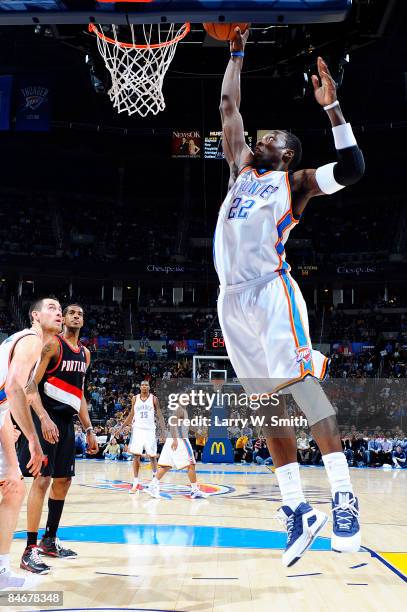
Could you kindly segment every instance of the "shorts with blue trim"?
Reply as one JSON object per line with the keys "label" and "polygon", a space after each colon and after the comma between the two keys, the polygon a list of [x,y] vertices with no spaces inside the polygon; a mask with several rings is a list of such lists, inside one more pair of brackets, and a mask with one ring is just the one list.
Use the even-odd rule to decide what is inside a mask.
{"label": "shorts with blue trim", "polygon": [[218,299],[218,314],[229,358],[239,380],[247,394],[274,393],[308,376],[312,376],[320,380],[325,377],[329,359],[313,348],[310,340],[308,317],[306,305],[298,285],[288,272],[280,271],[263,277],[235,285],[221,287]]}
{"label": "shorts with blue trim", "polygon": [[158,465],[164,467],[169,467],[177,469],[183,469],[194,463],[195,465],[195,458],[191,444],[187,438],[177,438],[178,444],[176,450],[172,450],[173,438],[167,438],[164,445],[158,460]]}

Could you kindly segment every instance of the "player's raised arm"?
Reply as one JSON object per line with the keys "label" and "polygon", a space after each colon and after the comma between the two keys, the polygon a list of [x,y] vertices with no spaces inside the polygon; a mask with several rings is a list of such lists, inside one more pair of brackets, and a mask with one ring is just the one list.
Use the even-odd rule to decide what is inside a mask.
{"label": "player's raised arm", "polygon": [[363,176],[365,167],[363,155],[357,144],[350,124],[346,122],[337,99],[335,83],[324,60],[319,56],[317,63],[319,74],[311,76],[316,100],[326,111],[331,122],[338,160],[315,169],[306,169],[295,172],[293,176],[293,193],[294,197],[293,210],[295,215],[301,215],[307,203],[312,197],[321,195],[332,194],[344,188],[357,182]]}
{"label": "player's raised arm", "polygon": [[230,178],[229,187],[231,187],[237,176],[239,171],[244,164],[250,162],[252,153],[245,140],[243,120],[239,110],[241,94],[240,87],[240,76],[243,63],[244,49],[249,33],[249,29],[242,35],[239,28],[236,28],[236,36],[230,44],[231,52],[231,56],[223,80],[221,94],[220,111],[222,120],[223,140],[223,149],[225,157],[230,167]]}

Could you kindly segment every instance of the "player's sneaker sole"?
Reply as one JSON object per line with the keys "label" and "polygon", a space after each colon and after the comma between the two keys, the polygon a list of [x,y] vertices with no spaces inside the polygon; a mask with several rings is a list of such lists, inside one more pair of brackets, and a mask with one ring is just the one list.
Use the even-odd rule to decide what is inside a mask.
{"label": "player's sneaker sole", "polygon": [[315,523],[310,528],[309,526],[296,543],[283,553],[282,562],[285,567],[290,567],[300,560],[303,555],[311,546],[320,532],[328,521],[328,517],[325,513],[318,511],[314,511],[317,519]]}

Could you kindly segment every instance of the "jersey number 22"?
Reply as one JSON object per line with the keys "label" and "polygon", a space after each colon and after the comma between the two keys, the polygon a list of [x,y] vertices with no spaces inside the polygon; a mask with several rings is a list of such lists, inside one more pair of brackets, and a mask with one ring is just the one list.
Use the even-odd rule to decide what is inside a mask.
{"label": "jersey number 22", "polygon": [[244,200],[243,202],[241,197],[236,197],[233,201],[228,213],[228,219],[247,219],[249,214],[250,209],[252,208],[256,201],[252,199]]}

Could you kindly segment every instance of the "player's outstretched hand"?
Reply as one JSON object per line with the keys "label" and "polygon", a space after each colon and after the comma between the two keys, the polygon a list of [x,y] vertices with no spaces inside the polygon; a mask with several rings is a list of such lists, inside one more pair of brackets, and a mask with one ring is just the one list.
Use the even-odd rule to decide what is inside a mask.
{"label": "player's outstretched hand", "polygon": [[318,56],[317,65],[319,76],[316,75],[312,75],[312,82],[314,90],[314,94],[317,102],[322,106],[328,105],[336,101],[337,98],[336,93],[336,84],[330,73],[327,65],[322,58]]}
{"label": "player's outstretched hand", "polygon": [[230,51],[244,51],[245,46],[249,36],[249,27],[242,35],[240,28],[236,26],[235,31],[236,35],[235,36],[230,42]]}

